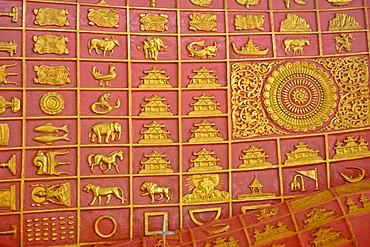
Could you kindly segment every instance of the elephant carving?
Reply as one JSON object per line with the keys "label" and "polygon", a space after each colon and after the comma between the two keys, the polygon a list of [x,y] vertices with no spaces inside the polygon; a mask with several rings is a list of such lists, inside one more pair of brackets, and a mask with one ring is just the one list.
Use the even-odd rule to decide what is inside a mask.
{"label": "elephant carving", "polygon": [[[89,130],[89,137],[92,142],[95,142],[95,138],[97,138],[98,143],[102,143],[102,135],[105,135],[105,143],[109,143],[110,139],[112,142],[120,139],[122,135],[122,131],[121,124],[116,122],[101,122],[92,126]],[[116,134],[117,132],[118,136],[116,139]]]}

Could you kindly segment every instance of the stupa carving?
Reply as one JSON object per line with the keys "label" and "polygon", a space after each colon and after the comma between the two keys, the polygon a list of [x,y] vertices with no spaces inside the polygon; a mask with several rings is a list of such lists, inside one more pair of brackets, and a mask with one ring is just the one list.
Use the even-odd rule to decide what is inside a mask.
{"label": "stupa carving", "polygon": [[276,197],[276,195],[275,193],[263,192],[263,188],[264,186],[259,180],[257,174],[254,174],[254,178],[252,182],[249,185],[250,193],[248,194],[238,194],[237,197],[239,199],[247,199],[260,198],[264,198],[264,199],[272,197]]}

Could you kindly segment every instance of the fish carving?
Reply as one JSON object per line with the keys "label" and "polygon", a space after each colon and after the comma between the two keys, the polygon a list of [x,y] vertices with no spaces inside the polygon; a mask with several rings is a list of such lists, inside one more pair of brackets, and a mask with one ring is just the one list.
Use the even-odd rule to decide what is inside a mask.
{"label": "fish carving", "polygon": [[34,138],[35,141],[47,144],[49,145],[56,141],[62,140],[69,141],[68,134],[69,133],[67,133],[62,136],[54,135],[50,134],[38,136]]}
{"label": "fish carving", "polygon": [[67,130],[68,124],[66,124],[60,127],[56,126],[55,126],[51,123],[46,123],[46,124],[36,127],[34,130],[38,132],[47,133],[54,133],[59,131],[68,132],[68,128]]}

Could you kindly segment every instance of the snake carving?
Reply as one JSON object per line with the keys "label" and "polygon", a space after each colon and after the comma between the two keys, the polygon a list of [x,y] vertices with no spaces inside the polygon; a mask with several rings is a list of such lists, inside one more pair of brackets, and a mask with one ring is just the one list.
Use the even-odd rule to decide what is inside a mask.
{"label": "snake carving", "polygon": [[[99,97],[99,100],[91,105],[91,109],[94,113],[102,115],[111,112],[111,111],[119,108],[120,106],[120,100],[118,99],[116,100],[116,104],[115,106],[111,106],[108,101],[110,98],[112,93],[108,92]],[[98,108],[99,107],[103,110],[98,110]]]}

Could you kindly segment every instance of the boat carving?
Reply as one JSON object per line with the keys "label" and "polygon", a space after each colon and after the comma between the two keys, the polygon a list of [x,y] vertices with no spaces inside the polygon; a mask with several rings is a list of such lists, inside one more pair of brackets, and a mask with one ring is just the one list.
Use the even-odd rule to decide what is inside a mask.
{"label": "boat carving", "polygon": [[246,56],[255,56],[266,55],[269,49],[267,48],[263,50],[260,50],[258,45],[254,44],[251,38],[249,38],[248,42],[240,49],[242,50],[238,50],[235,44],[236,43],[232,43],[232,47],[234,51],[237,55]]}
{"label": "boat carving", "polygon": [[352,1],[353,0],[328,0],[328,2],[332,4],[334,6],[342,6],[350,4]]}
{"label": "boat carving", "polygon": [[364,169],[360,167],[356,166],[348,166],[350,167],[346,167],[346,169],[352,169],[359,170],[361,173],[356,177],[348,176],[341,172],[340,173],[340,174],[345,181],[350,183],[354,183],[359,182],[364,179],[366,173]]}

